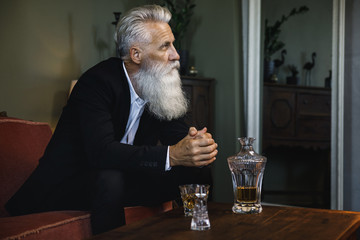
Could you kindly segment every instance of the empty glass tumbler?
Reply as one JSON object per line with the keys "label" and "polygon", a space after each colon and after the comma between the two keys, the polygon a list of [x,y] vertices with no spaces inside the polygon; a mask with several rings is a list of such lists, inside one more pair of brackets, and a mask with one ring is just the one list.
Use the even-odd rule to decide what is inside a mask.
{"label": "empty glass tumbler", "polygon": [[262,211],[261,200],[261,192],[263,176],[267,158],[260,155],[255,152],[252,145],[255,139],[250,137],[239,138],[241,145],[241,150],[237,155],[229,157],[227,159],[230,171],[231,171],[233,187],[234,197],[234,204],[232,208],[234,213],[250,214],[255,213],[259,213]]}
{"label": "empty glass tumbler", "polygon": [[210,222],[208,214],[207,203],[208,196],[209,192],[209,185],[196,185],[195,192],[195,204],[193,209],[191,225],[191,230],[196,230],[201,231],[210,229]]}

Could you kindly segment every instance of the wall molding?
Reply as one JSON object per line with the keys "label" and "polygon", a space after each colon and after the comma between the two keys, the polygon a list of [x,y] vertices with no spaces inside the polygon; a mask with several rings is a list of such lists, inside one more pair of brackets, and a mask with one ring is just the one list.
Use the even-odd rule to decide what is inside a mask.
{"label": "wall molding", "polygon": [[331,145],[331,208],[341,210],[343,209],[344,183],[344,108],[344,80],[345,32],[345,0],[333,0],[333,27],[332,50],[332,70],[333,74],[332,85],[332,117],[331,122],[332,122]]}
{"label": "wall molding", "polygon": [[247,54],[247,65],[245,65],[244,84],[245,92],[247,93],[245,101],[246,110],[245,117],[246,133],[248,137],[254,137],[258,140],[254,142],[254,147],[259,153],[261,144],[261,96],[262,81],[260,79],[260,52],[261,46],[260,42],[261,36],[261,0],[243,0],[243,7],[247,7],[248,26],[244,27],[247,31],[247,47],[244,52]]}

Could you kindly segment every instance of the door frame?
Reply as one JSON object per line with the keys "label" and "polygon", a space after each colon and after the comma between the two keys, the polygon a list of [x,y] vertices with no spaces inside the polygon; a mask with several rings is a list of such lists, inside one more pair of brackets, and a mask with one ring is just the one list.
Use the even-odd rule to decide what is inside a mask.
{"label": "door frame", "polygon": [[[333,0],[332,55],[332,84],[331,145],[331,209],[343,210],[344,182],[344,157],[343,153],[344,145],[344,77],[345,21],[345,0]],[[259,140],[255,142],[255,149],[261,149],[261,131],[262,127],[261,120],[261,112],[262,106],[261,102],[262,82],[260,78],[261,46],[260,42],[261,38],[260,30],[261,28],[261,0],[242,0],[243,9],[247,14],[248,22],[244,21],[244,29],[247,29],[247,45],[244,50],[247,57],[247,62],[244,62],[245,75],[244,76],[244,85],[246,93],[246,110],[245,114],[246,132],[247,136],[252,136]]]}

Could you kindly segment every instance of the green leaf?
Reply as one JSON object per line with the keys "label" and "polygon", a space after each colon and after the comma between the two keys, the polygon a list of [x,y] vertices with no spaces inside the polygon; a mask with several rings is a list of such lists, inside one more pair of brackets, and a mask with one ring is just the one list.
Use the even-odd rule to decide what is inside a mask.
{"label": "green leaf", "polygon": [[179,51],[181,47],[181,42],[186,32],[193,14],[193,9],[194,9],[196,5],[194,2],[196,0],[164,0],[164,6],[168,8],[172,15],[172,18],[169,24],[171,28],[176,39],[175,46]]}

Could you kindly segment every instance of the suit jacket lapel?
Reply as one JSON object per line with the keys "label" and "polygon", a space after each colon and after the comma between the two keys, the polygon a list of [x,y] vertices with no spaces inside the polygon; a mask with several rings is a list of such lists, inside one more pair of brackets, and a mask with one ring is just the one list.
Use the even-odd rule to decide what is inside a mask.
{"label": "suit jacket lapel", "polygon": [[115,104],[115,106],[113,110],[113,115],[116,137],[116,139],[121,140],[125,133],[126,127],[130,112],[130,92],[129,87],[123,67],[122,60],[119,65],[120,69],[120,72],[119,79],[115,79],[120,82],[119,89],[115,89],[115,90],[117,94],[117,104]]}

